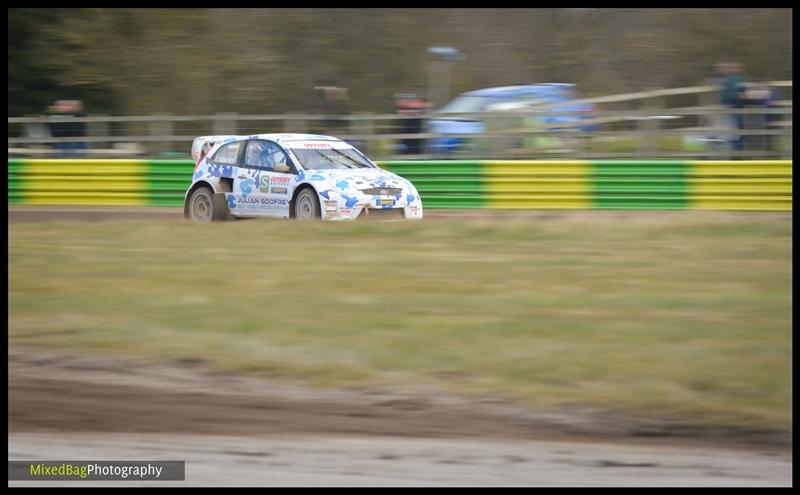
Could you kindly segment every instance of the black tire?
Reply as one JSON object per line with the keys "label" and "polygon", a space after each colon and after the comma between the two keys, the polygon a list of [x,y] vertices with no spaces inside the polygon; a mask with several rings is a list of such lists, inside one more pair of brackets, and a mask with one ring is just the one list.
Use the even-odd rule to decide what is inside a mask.
{"label": "black tire", "polygon": [[213,191],[206,187],[200,187],[193,192],[188,201],[188,215],[191,220],[195,222],[205,223],[213,221],[221,221],[227,219],[227,212],[221,211],[219,207],[214,207],[213,195]]}
{"label": "black tire", "polygon": [[297,220],[316,220],[321,218],[320,207],[319,200],[315,191],[309,188],[307,188],[300,191],[295,199],[294,208],[294,215]]}

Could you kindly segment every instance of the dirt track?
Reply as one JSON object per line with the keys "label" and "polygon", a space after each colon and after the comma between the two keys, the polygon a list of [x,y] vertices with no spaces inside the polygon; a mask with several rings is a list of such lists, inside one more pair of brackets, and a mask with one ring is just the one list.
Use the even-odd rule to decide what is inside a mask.
{"label": "dirt track", "polygon": [[187,459],[188,484],[293,485],[788,485],[792,475],[787,432],[691,430],[670,423],[614,418],[589,412],[537,412],[489,399],[477,401],[439,395],[426,396],[387,390],[319,390],[274,380],[213,373],[194,363],[152,364],[129,358],[71,355],[32,348],[14,349],[9,353],[9,459]]}
{"label": "dirt track", "polygon": [[[538,210],[447,210],[427,209],[424,218],[465,218],[494,219],[511,218],[537,220],[564,220],[588,218],[612,218],[616,219],[656,217],[660,218],[685,216],[699,213],[708,217],[714,216],[724,218],[740,217],[744,218],[763,217],[792,219],[792,212],[739,212],[729,211],[657,210],[554,210],[550,211]],[[167,220],[184,221],[182,207],[76,207],[54,206],[16,206],[8,206],[8,223],[23,222],[72,221],[114,221],[137,220]]]}

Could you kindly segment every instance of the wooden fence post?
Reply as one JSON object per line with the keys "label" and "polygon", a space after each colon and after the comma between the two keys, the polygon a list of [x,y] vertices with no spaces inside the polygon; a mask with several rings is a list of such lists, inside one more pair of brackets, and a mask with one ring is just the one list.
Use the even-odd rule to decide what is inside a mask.
{"label": "wooden fence post", "polygon": [[306,120],[301,116],[293,114],[285,114],[283,122],[284,122],[284,132],[289,133],[306,133],[307,129]]}
{"label": "wooden fence post", "polygon": [[368,155],[371,153],[371,149],[375,148],[375,143],[372,142],[374,131],[372,113],[368,112],[355,113],[355,119],[351,119],[351,132],[357,135],[361,135],[365,136],[362,141],[361,147],[362,145],[361,151]]}
{"label": "wooden fence post", "polygon": [[658,113],[663,107],[663,97],[652,97],[643,99],[642,106],[643,111],[639,121],[638,126],[640,133],[639,154],[654,154],[659,151],[659,140],[660,136],[658,133],[660,126],[660,119],[656,118]]}
{"label": "wooden fence post", "polygon": [[[90,138],[109,137],[109,123],[105,121],[94,121],[87,124],[87,133]],[[89,143],[88,144],[87,149],[108,149],[109,143],[105,141],[94,141]],[[106,115],[91,115],[94,117],[106,117]]]}
{"label": "wooden fence post", "polygon": [[173,124],[171,121],[163,120],[155,120],[149,122],[150,135],[154,138],[149,144],[148,148],[151,154],[155,154],[160,156],[171,150],[173,144],[171,140],[163,139],[163,137],[172,135],[173,129]]}
{"label": "wooden fence post", "polygon": [[217,113],[214,118],[213,125],[213,133],[216,135],[229,135],[236,134],[237,125],[236,124],[236,113]]}

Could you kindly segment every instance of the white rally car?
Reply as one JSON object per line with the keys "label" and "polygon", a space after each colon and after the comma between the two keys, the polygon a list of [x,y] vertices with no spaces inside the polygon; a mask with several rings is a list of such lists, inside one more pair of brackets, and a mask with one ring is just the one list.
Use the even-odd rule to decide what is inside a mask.
{"label": "white rally car", "polygon": [[267,217],[333,220],[352,220],[365,217],[376,218],[421,219],[423,215],[422,201],[414,185],[406,179],[380,168],[350,144],[330,136],[299,134],[261,134],[245,136],[205,136],[196,138],[192,146],[192,156],[196,163],[192,182],[185,196],[184,216],[194,221],[204,222],[244,217]]}

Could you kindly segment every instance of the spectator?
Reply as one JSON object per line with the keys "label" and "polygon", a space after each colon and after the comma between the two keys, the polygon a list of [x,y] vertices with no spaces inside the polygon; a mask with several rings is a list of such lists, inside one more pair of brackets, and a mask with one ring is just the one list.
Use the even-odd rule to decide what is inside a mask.
{"label": "spectator", "polygon": [[[735,109],[743,108],[744,104],[745,79],[742,73],[741,65],[737,63],[723,63],[717,65],[721,86],[721,103],[729,110],[728,118],[730,123],[729,128],[740,130],[744,129],[744,116],[740,113],[735,113]],[[729,137],[732,149],[739,151],[743,149],[743,136],[740,134],[734,134]]]}
{"label": "spectator", "polygon": [[[415,117],[399,119],[398,124],[398,132],[404,134],[422,134],[424,121],[423,116],[424,112],[429,106],[428,102],[424,99],[414,94],[400,94],[395,96],[395,104],[399,115],[407,117]],[[400,141],[400,147],[399,152],[402,154],[419,154],[423,153],[424,147],[424,140],[416,138],[405,138]]]}
{"label": "spectator", "polygon": [[321,133],[332,135],[339,135],[347,131],[348,123],[345,117],[350,114],[349,107],[349,100],[348,89],[332,85],[329,81],[324,81],[322,85],[315,86],[318,95],[319,107],[321,111],[326,117],[323,122],[324,128]]}
{"label": "spectator", "polygon": [[[79,100],[59,100],[49,107],[48,112],[50,117],[49,128],[50,133],[53,138],[86,137],[86,124],[83,122],[66,122],[61,119],[86,116],[83,110],[83,103]],[[81,156],[86,147],[84,142],[74,141],[61,141],[53,143],[53,148],[59,151],[55,156],[66,157],[70,157]]]}
{"label": "spectator", "polygon": [[[774,103],[776,99],[773,89],[767,85],[758,85],[749,88],[744,92],[742,99],[744,108],[751,109],[762,109],[775,108]],[[760,113],[747,113],[744,119],[744,128],[750,130],[766,130],[772,127],[778,115],[774,114]],[[744,140],[745,149],[761,151],[763,152],[770,151],[772,142],[767,134],[747,136]]]}

